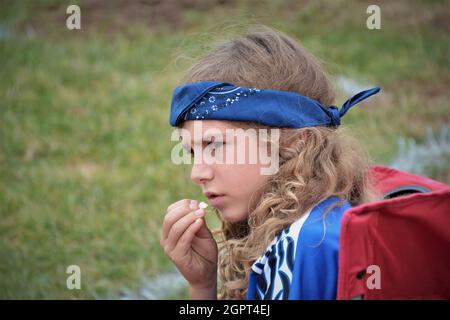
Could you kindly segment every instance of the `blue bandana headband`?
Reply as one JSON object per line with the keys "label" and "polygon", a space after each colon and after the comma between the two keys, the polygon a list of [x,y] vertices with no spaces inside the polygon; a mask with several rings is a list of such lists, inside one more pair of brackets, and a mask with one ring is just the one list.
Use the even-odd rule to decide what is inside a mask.
{"label": "blue bandana headband", "polygon": [[227,120],[232,121],[255,122],[272,127],[287,128],[299,128],[317,126],[338,126],[342,124],[340,120],[352,106],[380,91],[379,86],[358,93],[344,103],[340,110],[335,106],[325,107],[317,101],[295,92],[239,87],[223,82],[203,81],[194,83],[187,83],[176,87],[173,93],[171,105],[170,125],[175,127],[188,120]]}

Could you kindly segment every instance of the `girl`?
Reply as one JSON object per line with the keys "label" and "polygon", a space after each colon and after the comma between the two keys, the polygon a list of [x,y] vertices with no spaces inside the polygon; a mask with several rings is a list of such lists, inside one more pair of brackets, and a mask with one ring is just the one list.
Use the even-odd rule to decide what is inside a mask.
{"label": "girl", "polygon": [[[188,282],[192,299],[216,299],[219,278],[219,298],[231,299],[336,299],[340,220],[345,211],[350,207],[378,199],[368,176],[368,162],[363,153],[337,129],[341,118],[351,106],[380,90],[375,88],[358,94],[349,100],[339,109],[331,105],[335,98],[333,87],[319,63],[292,38],[267,27],[223,44],[191,67],[184,79],[184,84],[177,87],[173,94],[170,119],[171,125],[181,129],[181,139],[194,158],[191,174],[192,181],[200,186],[221,220],[222,228],[216,232],[219,247],[204,221],[205,209],[194,200],[184,199],[170,205],[164,219],[161,244],[167,254]],[[258,147],[276,144],[279,167],[275,174],[261,175],[262,163],[228,164],[207,163],[204,159],[197,160],[205,149],[213,146],[213,153],[243,152],[235,136],[225,135],[226,129],[244,129],[279,128],[279,140],[272,133],[267,140],[250,135],[243,146],[249,146],[254,141]],[[204,135],[210,129],[216,130],[215,140]],[[203,141],[192,139],[196,135],[200,129]],[[245,159],[251,155],[246,150]]]}

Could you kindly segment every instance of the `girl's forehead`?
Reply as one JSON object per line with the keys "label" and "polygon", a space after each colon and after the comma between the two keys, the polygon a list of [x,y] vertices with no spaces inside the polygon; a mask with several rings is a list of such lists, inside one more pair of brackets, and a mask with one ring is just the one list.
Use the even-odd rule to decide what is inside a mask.
{"label": "girl's forehead", "polygon": [[195,128],[201,128],[203,132],[204,131],[210,129],[217,129],[223,131],[230,128],[236,128],[238,127],[231,122],[232,121],[220,120],[191,120],[183,122],[181,128],[184,129],[191,131]]}

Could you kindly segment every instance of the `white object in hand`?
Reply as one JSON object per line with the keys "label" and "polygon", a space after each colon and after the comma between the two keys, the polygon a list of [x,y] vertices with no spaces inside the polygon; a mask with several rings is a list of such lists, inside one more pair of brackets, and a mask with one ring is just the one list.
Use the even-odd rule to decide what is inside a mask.
{"label": "white object in hand", "polygon": [[199,207],[200,208],[204,209],[207,208],[208,205],[204,202],[200,202]]}

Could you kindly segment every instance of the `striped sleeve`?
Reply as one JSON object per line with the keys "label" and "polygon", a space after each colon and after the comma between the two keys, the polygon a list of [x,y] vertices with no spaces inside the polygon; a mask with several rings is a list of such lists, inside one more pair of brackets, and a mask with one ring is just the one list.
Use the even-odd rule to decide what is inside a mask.
{"label": "striped sleeve", "polygon": [[266,251],[253,265],[249,280],[247,298],[261,300],[266,299],[275,300],[280,299],[305,300],[316,299],[336,299],[339,249],[339,239],[341,220],[344,212],[352,206],[347,202],[331,210],[323,219],[323,214],[328,206],[339,200],[335,197],[330,197],[316,206],[301,218],[277,236],[268,247]]}

